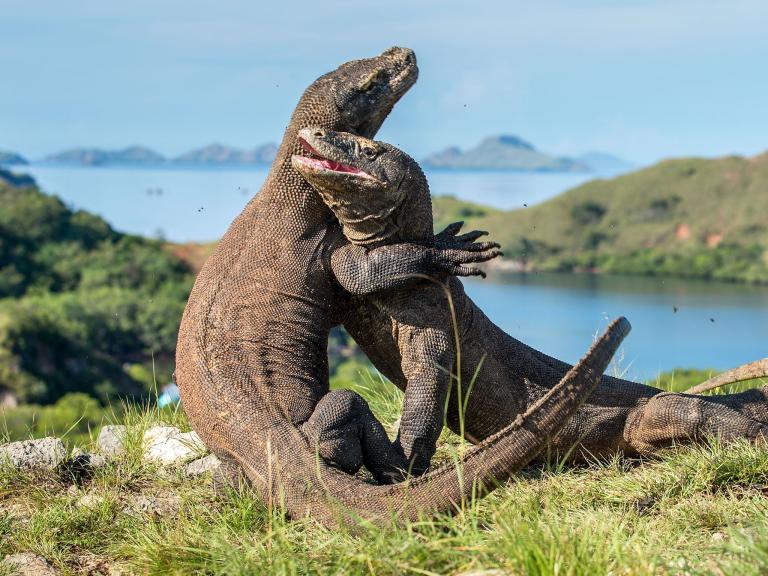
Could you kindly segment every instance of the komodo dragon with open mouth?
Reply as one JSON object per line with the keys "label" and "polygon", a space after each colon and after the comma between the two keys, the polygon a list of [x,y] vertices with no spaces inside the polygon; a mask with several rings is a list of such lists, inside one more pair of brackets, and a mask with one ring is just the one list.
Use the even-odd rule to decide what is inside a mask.
{"label": "komodo dragon with open mouth", "polygon": [[[460,280],[448,278],[453,311],[442,288],[426,280],[417,287],[351,298],[343,321],[346,328],[378,368],[406,393],[397,442],[415,475],[428,468],[443,421],[443,408],[452,380],[449,374],[461,373],[461,382],[454,378],[447,415],[449,428],[477,443],[500,430],[559,382],[571,366],[552,358],[512,338],[491,322],[464,293]],[[590,455],[607,455],[620,449],[629,454],[649,454],[661,448],[714,434],[726,438],[768,438],[768,386],[738,394],[705,397],[671,393],[630,381],[605,376],[593,395],[550,444],[558,453],[582,458]],[[314,160],[295,156],[294,164],[334,212],[348,241],[371,249],[386,243],[424,240],[432,236],[432,209],[427,179],[415,161],[393,146],[350,134],[341,134],[310,126],[298,134]],[[703,384],[702,389],[766,374],[767,361],[758,361]],[[454,309],[460,343],[460,355],[455,354],[452,314]],[[344,172],[327,169],[329,161],[352,167]],[[469,233],[462,238],[475,241],[479,233]]]}
{"label": "komodo dragon with open mouth", "polygon": [[[447,465],[417,479],[392,485],[371,485],[331,465],[317,455],[326,448],[313,437],[317,430],[332,429],[338,434],[328,442],[333,456],[363,452],[363,459],[375,469],[393,448],[360,398],[347,391],[328,392],[327,341],[338,286],[363,287],[364,291],[394,289],[403,282],[413,282],[413,274],[463,273],[455,267],[479,259],[476,252],[451,248],[447,251],[425,244],[393,244],[369,251],[347,242],[330,228],[331,213],[291,165],[291,155],[300,152],[296,133],[308,125],[373,135],[402,94],[415,82],[417,71],[414,54],[408,49],[393,48],[374,58],[347,63],[313,83],[303,95],[293,115],[264,186],[237,217],[199,273],[184,312],[178,337],[176,376],[185,410],[193,427],[230,473],[240,466],[255,489],[268,502],[282,506],[292,517],[308,515],[326,524],[359,517],[379,522],[413,519],[425,513],[452,512],[467,496],[492,489],[532,458],[592,390],[630,326],[619,318],[551,392],[501,431],[469,451],[456,467]],[[452,233],[442,238],[450,245]]]}

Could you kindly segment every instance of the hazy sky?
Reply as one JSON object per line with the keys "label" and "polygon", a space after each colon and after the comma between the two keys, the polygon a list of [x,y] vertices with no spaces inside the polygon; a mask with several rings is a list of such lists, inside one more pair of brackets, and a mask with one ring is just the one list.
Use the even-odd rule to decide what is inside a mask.
{"label": "hazy sky", "polygon": [[373,55],[394,44],[414,48],[422,71],[418,83],[399,105],[379,135],[419,157],[453,143],[468,147],[489,133],[516,133],[543,150],[566,154],[602,149],[642,164],[666,156],[752,154],[768,149],[768,4],[765,0],[555,1],[336,1],[172,0],[90,1],[0,0],[0,146],[34,157],[75,145],[118,147],[139,142],[171,156],[214,141],[245,147],[278,140],[301,91],[316,77],[348,59]]}

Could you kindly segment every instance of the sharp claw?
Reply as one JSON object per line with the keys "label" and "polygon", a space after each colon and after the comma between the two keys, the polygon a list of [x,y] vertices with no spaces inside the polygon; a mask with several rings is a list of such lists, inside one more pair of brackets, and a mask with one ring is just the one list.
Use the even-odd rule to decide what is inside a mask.
{"label": "sharp claw", "polygon": [[464,224],[464,221],[460,221],[449,224],[442,233],[447,235],[454,236],[460,231]]}

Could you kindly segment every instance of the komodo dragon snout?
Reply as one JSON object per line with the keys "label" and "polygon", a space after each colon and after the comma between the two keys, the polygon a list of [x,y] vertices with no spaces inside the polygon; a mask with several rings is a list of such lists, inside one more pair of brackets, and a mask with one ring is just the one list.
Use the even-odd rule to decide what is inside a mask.
{"label": "komodo dragon snout", "polygon": [[[418,78],[418,68],[415,54],[410,48],[392,47],[375,58],[356,60],[343,64],[335,71],[327,76],[334,83],[329,88],[342,119],[348,129],[360,134],[372,136],[376,133],[400,97],[411,88]],[[381,102],[391,102],[383,107]]]}

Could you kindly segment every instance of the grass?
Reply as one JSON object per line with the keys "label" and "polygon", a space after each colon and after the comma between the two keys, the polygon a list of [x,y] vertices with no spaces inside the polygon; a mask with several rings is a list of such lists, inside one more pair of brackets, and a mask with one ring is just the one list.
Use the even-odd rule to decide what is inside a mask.
{"label": "grass", "polygon": [[[498,568],[513,574],[763,574],[768,572],[768,451],[745,443],[673,449],[654,461],[634,461],[618,457],[586,467],[562,466],[555,462],[529,468],[487,498],[471,503],[459,516],[419,522],[404,528],[328,530],[308,520],[290,521],[268,508],[246,489],[216,494],[210,478],[184,479],[179,472],[162,473],[141,459],[140,440],[143,430],[161,420],[187,429],[182,411],[159,411],[150,407],[127,406],[121,415],[133,429],[126,453],[79,487],[56,473],[31,473],[0,469],[0,555],[30,551],[44,556],[64,573],[108,573],[111,569],[133,574],[455,574],[470,570]],[[381,380],[368,375],[357,379],[356,389],[365,395],[381,420],[390,427],[396,419],[401,397]],[[164,514],[130,513],[131,502],[140,496],[175,499],[174,511]],[[437,460],[450,460],[461,447],[460,439],[446,431],[441,438]]]}

